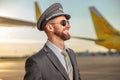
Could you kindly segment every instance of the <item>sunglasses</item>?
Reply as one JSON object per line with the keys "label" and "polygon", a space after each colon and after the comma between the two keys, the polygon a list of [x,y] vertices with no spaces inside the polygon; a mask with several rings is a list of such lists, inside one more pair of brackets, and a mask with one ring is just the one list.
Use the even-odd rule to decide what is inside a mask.
{"label": "sunglasses", "polygon": [[61,20],[60,23],[50,23],[53,24],[62,24],[60,25],[65,26],[70,23],[69,22],[68,20]]}

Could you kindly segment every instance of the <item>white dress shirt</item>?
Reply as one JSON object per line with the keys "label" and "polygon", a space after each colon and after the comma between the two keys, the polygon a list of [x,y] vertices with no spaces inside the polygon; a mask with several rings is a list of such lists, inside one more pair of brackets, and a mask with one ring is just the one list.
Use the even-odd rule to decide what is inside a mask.
{"label": "white dress shirt", "polygon": [[65,69],[67,73],[68,73],[66,65],[63,54],[61,54],[61,52],[62,50],[56,46],[51,42],[48,40],[47,40],[46,44],[55,54]]}

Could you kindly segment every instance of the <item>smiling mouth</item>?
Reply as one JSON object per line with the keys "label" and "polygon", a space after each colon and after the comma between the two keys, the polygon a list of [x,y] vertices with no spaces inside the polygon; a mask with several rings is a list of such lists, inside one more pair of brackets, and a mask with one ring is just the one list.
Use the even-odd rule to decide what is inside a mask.
{"label": "smiling mouth", "polygon": [[64,30],[65,35],[66,34],[69,34],[69,30]]}

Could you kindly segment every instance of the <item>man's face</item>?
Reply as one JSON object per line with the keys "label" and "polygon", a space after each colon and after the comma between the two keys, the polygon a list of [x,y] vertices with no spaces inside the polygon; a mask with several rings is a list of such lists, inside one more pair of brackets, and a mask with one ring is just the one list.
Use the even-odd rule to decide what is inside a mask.
{"label": "man's face", "polygon": [[52,25],[54,29],[54,34],[59,37],[63,40],[65,41],[66,40],[70,39],[70,37],[71,37],[69,33],[70,25],[68,21],[66,20],[65,16],[60,16],[56,18],[50,21],[50,22]]}

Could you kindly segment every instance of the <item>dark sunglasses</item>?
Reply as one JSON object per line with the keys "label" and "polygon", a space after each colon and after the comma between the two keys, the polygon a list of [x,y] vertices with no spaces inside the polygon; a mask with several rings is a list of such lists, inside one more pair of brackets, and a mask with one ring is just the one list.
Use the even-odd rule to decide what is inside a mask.
{"label": "dark sunglasses", "polygon": [[69,22],[68,20],[61,20],[60,23],[50,23],[53,24],[61,24],[63,26],[67,26],[65,25],[70,23]]}

